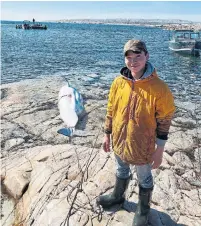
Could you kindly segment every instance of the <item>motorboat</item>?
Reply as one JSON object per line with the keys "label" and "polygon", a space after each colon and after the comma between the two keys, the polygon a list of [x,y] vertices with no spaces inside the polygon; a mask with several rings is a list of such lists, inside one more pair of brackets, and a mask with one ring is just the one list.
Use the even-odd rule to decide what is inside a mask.
{"label": "motorboat", "polygon": [[35,20],[32,24],[30,21],[25,21],[27,20],[23,21],[23,24],[17,25],[16,24],[16,29],[22,29],[26,30],[35,29],[43,30],[47,30],[47,26],[45,25],[43,25],[39,23],[35,23]]}
{"label": "motorboat", "polygon": [[172,38],[169,42],[169,49],[175,52],[187,54],[197,56],[199,56],[201,52],[201,36],[200,31],[188,30],[174,30],[173,33]]}

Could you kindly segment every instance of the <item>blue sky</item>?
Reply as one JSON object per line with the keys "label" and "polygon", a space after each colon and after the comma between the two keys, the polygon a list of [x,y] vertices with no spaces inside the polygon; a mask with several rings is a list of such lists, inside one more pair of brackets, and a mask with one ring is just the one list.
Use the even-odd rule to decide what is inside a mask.
{"label": "blue sky", "polygon": [[60,2],[52,1],[3,1],[1,5],[1,20],[32,20],[33,17],[38,21],[50,20],[69,19],[109,19],[113,18],[140,19],[176,19],[189,20],[194,21],[201,22],[201,1],[58,1]]}

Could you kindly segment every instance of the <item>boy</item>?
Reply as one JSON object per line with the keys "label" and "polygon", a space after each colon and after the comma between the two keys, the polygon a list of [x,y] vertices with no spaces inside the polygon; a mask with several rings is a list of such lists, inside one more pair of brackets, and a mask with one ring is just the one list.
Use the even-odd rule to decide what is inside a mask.
{"label": "boy", "polygon": [[175,108],[172,94],[168,87],[157,75],[155,69],[149,61],[148,63],[149,55],[145,43],[140,40],[130,40],[124,45],[125,67],[121,69],[121,76],[117,77],[113,82],[110,89],[105,125],[105,135],[103,145],[104,152],[110,152],[110,138],[112,138],[112,146],[115,154],[116,162],[116,181],[113,192],[108,195],[99,196],[96,202],[104,208],[112,206],[116,204],[122,204],[124,201],[124,194],[129,180],[130,174],[129,164],[135,165],[139,184],[139,200],[133,222],[133,226],[143,226],[147,224],[150,207],[151,194],[153,190],[153,179],[151,170],[157,168],[161,165],[165,143],[167,141],[169,129]]}

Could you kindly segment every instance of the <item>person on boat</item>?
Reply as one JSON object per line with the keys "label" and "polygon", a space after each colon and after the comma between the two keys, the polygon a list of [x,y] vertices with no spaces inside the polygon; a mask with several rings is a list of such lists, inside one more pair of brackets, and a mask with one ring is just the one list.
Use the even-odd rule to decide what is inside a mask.
{"label": "person on boat", "polygon": [[35,23],[35,19],[33,17],[33,23]]}
{"label": "person on boat", "polygon": [[150,207],[151,195],[154,187],[154,183],[152,173],[152,169],[156,169],[161,165],[162,161],[165,144],[168,138],[168,134],[172,118],[175,110],[174,99],[172,94],[166,83],[159,78],[153,65],[148,61],[149,55],[146,45],[142,40],[129,40],[124,47],[124,55],[126,67],[123,67],[120,72],[122,74],[113,80],[110,90],[104,128],[105,134],[103,144],[103,150],[110,153],[110,143],[112,140],[112,147],[114,151],[116,162],[116,181],[113,192],[107,195],[102,195],[97,198],[97,203],[104,208],[110,207],[116,204],[123,204],[125,199],[124,195],[131,175],[130,170],[130,165],[135,165],[139,184],[139,199],[136,211],[132,226],[143,226],[147,224]]}

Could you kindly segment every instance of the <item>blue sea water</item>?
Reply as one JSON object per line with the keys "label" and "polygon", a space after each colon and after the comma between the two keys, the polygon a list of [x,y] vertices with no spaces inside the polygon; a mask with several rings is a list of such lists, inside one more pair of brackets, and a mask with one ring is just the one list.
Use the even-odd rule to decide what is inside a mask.
{"label": "blue sea water", "polygon": [[156,68],[159,76],[166,81],[176,97],[184,101],[201,101],[201,57],[185,56],[171,52],[168,47],[168,41],[171,34],[171,31],[154,28],[126,25],[86,24],[64,23],[42,23],[47,25],[48,30],[28,30],[16,29],[15,25],[21,22],[15,22],[1,21],[1,60],[2,64],[1,77],[1,84],[9,83],[26,79],[31,79],[40,76],[62,76],[66,78],[75,78],[79,77],[79,81],[85,85],[89,84],[98,86],[100,84],[110,85],[115,76],[119,74],[120,69],[124,66],[123,49],[124,43],[130,39],[141,39],[145,41],[150,54],[150,60]]}

